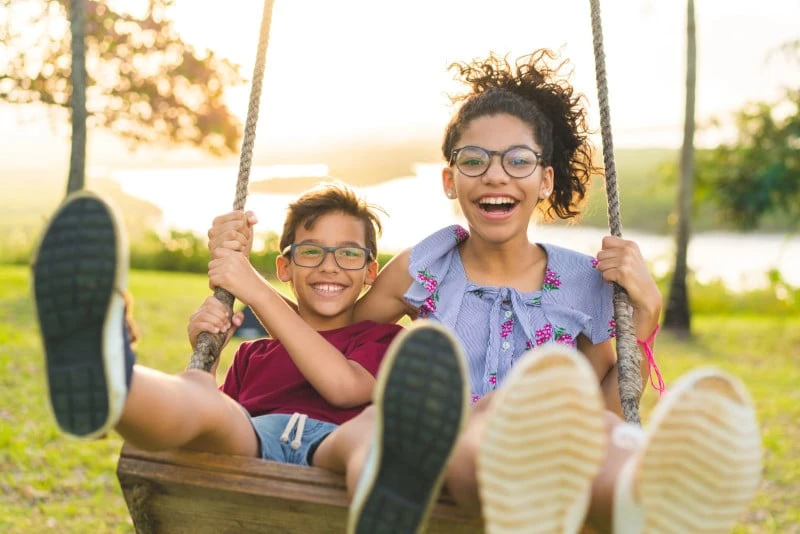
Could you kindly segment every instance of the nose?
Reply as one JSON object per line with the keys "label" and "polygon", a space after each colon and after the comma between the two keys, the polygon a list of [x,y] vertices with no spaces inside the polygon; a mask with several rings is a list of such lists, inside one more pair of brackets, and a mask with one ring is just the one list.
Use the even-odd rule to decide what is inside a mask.
{"label": "nose", "polygon": [[325,251],[325,255],[322,262],[319,267],[321,270],[328,272],[336,272],[340,269],[338,265],[335,260],[334,251],[330,250]]}
{"label": "nose", "polygon": [[499,184],[499,185],[507,183],[511,178],[506,172],[502,165],[501,155],[497,154],[493,154],[490,161],[487,169],[481,177],[483,183],[488,184]]}

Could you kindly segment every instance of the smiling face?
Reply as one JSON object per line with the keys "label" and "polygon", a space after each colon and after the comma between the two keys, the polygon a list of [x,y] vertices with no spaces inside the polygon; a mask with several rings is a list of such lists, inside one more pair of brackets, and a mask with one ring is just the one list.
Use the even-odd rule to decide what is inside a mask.
{"label": "smiling face", "polygon": [[[525,178],[513,178],[507,174],[502,165],[499,156],[495,155],[485,173],[477,177],[465,176],[455,164],[443,170],[443,187],[448,197],[458,199],[473,236],[495,244],[505,243],[516,238],[527,238],[527,229],[536,205],[550,194],[553,188],[553,169],[540,162],[533,173]],[[510,148],[524,146],[538,153],[542,150],[535,140],[532,128],[517,117],[507,114],[479,116],[471,121],[455,144],[455,148],[474,146],[490,151],[504,152]]]}
{"label": "smiling face", "polygon": [[[371,259],[364,268],[357,270],[346,270],[339,267],[332,254],[328,252],[320,266],[308,268],[296,265],[288,256],[279,256],[277,260],[277,275],[282,282],[290,282],[298,304],[298,314],[316,330],[329,330],[346,326],[352,323],[353,307],[365,284],[371,284],[377,275],[377,262]],[[356,217],[339,212],[331,212],[319,217],[310,229],[301,224],[297,228],[294,243],[314,244],[326,247],[349,246],[365,247],[366,234],[364,221]]]}

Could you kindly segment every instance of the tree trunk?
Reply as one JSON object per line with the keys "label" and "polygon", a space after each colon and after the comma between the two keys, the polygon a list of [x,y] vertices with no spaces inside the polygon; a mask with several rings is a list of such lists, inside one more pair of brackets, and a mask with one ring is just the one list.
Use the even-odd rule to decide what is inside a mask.
{"label": "tree trunk", "polygon": [[664,327],[683,337],[689,337],[691,333],[690,323],[691,319],[687,286],[687,253],[690,237],[690,224],[692,201],[694,190],[694,151],[696,72],[696,34],[694,0],[687,0],[686,94],[684,132],[680,164],[680,177],[677,202],[676,256],[674,271],[670,286],[668,300],[664,320]]}
{"label": "tree trunk", "polygon": [[84,188],[85,182],[86,141],[87,137],[86,127],[87,119],[86,96],[87,75],[86,71],[85,50],[86,0],[71,0],[70,4],[71,48],[72,59],[71,80],[72,89],[70,102],[72,131],[70,164],[67,188],[67,194],[74,191]]}

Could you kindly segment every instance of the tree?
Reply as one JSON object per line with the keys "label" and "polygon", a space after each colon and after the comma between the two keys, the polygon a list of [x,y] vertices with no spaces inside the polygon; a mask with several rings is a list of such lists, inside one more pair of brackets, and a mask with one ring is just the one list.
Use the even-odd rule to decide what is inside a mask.
{"label": "tree", "polygon": [[797,230],[800,225],[800,89],[787,90],[785,99],[781,102],[770,104],[763,102],[750,104],[736,113],[735,120],[738,136],[735,142],[721,145],[699,155],[697,175],[699,188],[703,194],[718,206],[723,217],[743,229],[755,229],[766,216],[773,215],[787,217],[792,227]]}
{"label": "tree", "polygon": [[692,201],[694,190],[694,153],[696,74],[696,34],[694,0],[687,0],[686,90],[684,128],[684,134],[680,160],[680,178],[678,190],[677,209],[676,249],[675,267],[670,285],[664,320],[664,327],[684,337],[688,337],[691,333],[690,324],[691,320],[687,286],[686,282],[688,273],[687,254],[690,237],[690,224]]}
{"label": "tree", "polygon": [[[224,101],[224,88],[242,82],[238,66],[210,51],[198,51],[184,42],[167,16],[172,0],[147,0],[142,14],[125,11],[125,3],[108,0],[83,0],[86,12],[86,46],[88,122],[90,126],[108,128],[134,146],[141,143],[188,143],[216,155],[236,152],[241,134],[241,124],[231,113]],[[71,0],[0,0],[0,99],[15,104],[38,103],[69,109],[72,87],[70,81],[71,61],[70,33],[67,20]]]}

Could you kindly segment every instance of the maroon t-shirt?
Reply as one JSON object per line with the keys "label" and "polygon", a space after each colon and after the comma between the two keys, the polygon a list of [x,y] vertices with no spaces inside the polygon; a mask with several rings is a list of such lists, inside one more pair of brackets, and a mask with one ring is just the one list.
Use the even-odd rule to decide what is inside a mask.
{"label": "maroon t-shirt", "polygon": [[[312,386],[296,366],[282,343],[274,339],[260,339],[241,343],[223,384],[220,389],[242,405],[253,417],[273,413],[282,414],[303,413],[314,419],[340,424],[358,415],[367,404],[353,408],[339,408],[327,402]],[[349,359],[358,363],[375,376],[389,344],[402,327],[395,324],[381,324],[370,321],[363,321],[343,328],[318,332]]]}

